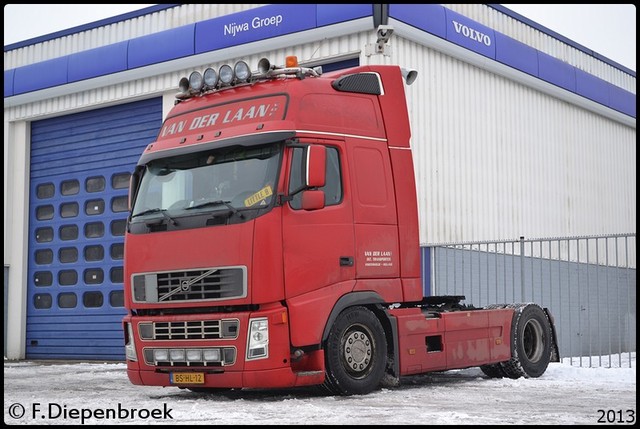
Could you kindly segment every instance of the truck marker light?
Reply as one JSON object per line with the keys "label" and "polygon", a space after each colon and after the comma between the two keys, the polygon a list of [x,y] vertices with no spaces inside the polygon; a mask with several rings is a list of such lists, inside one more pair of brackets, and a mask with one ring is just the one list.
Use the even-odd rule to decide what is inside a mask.
{"label": "truck marker light", "polygon": [[297,56],[287,56],[285,62],[285,67],[290,68],[297,67],[299,66]]}

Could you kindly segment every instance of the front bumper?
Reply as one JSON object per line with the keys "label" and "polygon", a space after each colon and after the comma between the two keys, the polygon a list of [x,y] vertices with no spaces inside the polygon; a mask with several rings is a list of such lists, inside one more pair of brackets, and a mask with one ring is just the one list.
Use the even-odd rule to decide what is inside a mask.
{"label": "front bumper", "polygon": [[[134,347],[137,360],[127,359],[127,374],[132,383],[138,385],[210,388],[280,388],[322,384],[324,380],[324,357],[321,349],[292,359],[287,309],[279,304],[253,312],[152,316],[127,316],[124,320],[125,327],[130,324],[133,339],[127,338],[130,347]],[[265,354],[256,354],[254,349],[249,350],[249,338],[257,334],[249,329],[252,320],[266,321],[268,326],[267,338]],[[201,327],[222,326],[229,320],[237,321],[235,329],[219,329],[220,333],[213,333]],[[190,361],[182,356],[204,354],[205,350],[209,356],[221,356],[217,358]]]}

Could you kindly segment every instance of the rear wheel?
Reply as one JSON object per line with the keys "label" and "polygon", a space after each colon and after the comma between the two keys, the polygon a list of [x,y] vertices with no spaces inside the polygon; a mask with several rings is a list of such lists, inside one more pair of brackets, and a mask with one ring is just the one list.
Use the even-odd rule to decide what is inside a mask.
{"label": "rear wheel", "polygon": [[506,375],[500,363],[484,365],[480,366],[480,368],[483,373],[489,377],[494,378],[502,378],[506,377]]}
{"label": "rear wheel", "polygon": [[326,377],[325,386],[331,393],[341,395],[367,394],[378,387],[385,373],[387,350],[386,335],[380,322],[373,312],[364,307],[359,306],[349,308],[342,312],[337,318],[331,329],[325,345],[325,355]]}
{"label": "rear wheel", "polygon": [[553,336],[552,338],[551,323],[543,309],[535,304],[520,304],[515,306],[511,332],[511,359],[500,364],[505,376],[515,379],[520,377],[537,378],[545,372],[551,359]]}

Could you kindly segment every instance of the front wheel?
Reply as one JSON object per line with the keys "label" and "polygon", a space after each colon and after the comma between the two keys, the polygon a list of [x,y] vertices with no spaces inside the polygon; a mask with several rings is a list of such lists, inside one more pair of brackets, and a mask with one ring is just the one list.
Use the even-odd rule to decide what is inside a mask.
{"label": "front wheel", "polygon": [[349,308],[342,312],[337,318],[331,328],[326,344],[325,356],[326,374],[325,386],[331,393],[341,395],[367,394],[378,387],[385,373],[387,350],[387,344],[384,330],[380,322],[373,312],[364,307],[359,306]]}

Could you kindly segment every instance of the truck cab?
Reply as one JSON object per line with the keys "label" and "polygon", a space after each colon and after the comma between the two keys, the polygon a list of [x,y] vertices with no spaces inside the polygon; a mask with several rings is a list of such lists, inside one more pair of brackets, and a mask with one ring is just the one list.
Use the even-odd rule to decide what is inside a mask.
{"label": "truck cab", "polygon": [[[512,358],[513,307],[464,312],[456,300],[441,300],[432,312],[422,293],[415,180],[403,78],[415,79],[415,74],[395,66],[364,66],[323,74],[319,69],[301,68],[293,57],[285,67],[276,67],[264,58],[253,73],[243,61],[182,79],[177,100],[155,139],[143,152],[130,182],[130,211],[125,239],[125,305],[129,312],[124,320],[128,374],[133,384],[182,387],[194,390],[216,388],[267,388],[321,385],[338,394],[364,394],[378,387],[383,377],[478,365],[494,369]],[[552,342],[551,324],[543,311],[532,332],[541,363],[546,368]],[[448,344],[445,325],[459,333],[473,330]],[[447,319],[449,309],[458,314]]]}

